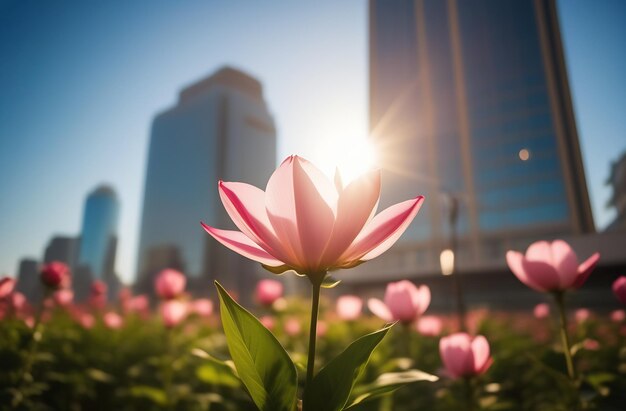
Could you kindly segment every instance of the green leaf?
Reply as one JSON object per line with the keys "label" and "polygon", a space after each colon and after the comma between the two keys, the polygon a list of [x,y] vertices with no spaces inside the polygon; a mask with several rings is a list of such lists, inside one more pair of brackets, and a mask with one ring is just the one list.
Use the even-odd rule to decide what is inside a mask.
{"label": "green leaf", "polygon": [[372,383],[355,388],[350,403],[344,410],[355,410],[363,403],[390,393],[408,384],[423,381],[433,382],[438,380],[437,376],[413,369],[407,371],[387,373],[381,375]]}
{"label": "green leaf", "polygon": [[304,395],[304,411],[341,411],[346,404],[356,380],[361,374],[370,358],[372,352],[385,336],[393,324],[391,324],[378,331],[366,335],[356,340],[323,368],[319,372],[307,386]]}
{"label": "green leaf", "polygon": [[156,388],[150,386],[140,385],[131,387],[130,392],[133,397],[137,397],[146,398],[150,400],[156,404],[163,406],[167,404],[167,400],[166,393],[161,389]]}
{"label": "green leaf", "polygon": [[221,317],[228,347],[240,378],[247,389],[253,401],[261,411],[293,411],[296,403],[297,379],[296,369],[288,354],[269,330],[262,325],[254,316],[234,301],[217,281],[216,286],[219,294]]}
{"label": "green leaf", "polygon": [[321,285],[322,288],[326,288],[328,289],[336,287],[341,281],[336,279],[329,274],[327,274],[324,279]]}
{"label": "green leaf", "polygon": [[196,369],[196,375],[198,379],[205,383],[220,386],[224,386],[232,388],[237,388],[241,386],[241,381],[233,372],[227,364],[220,362],[210,360],[207,361]]}

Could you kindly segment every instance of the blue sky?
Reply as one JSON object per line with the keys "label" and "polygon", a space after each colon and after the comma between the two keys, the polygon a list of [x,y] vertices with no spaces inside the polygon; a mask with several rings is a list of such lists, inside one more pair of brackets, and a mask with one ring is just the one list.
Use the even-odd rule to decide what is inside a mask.
{"label": "blue sky", "polygon": [[[25,256],[40,258],[48,240],[55,234],[76,235],[80,229],[84,196],[102,181],[114,185],[121,200],[120,237],[117,268],[126,281],[134,270],[149,128],[153,115],[174,103],[179,89],[226,64],[241,68],[262,80],[267,102],[278,126],[279,159],[296,152],[323,163],[329,160],[317,147],[342,139],[342,145],[364,138],[367,132],[367,2],[358,0],[302,2],[282,1],[262,2],[244,1],[126,1],[110,0],[105,2],[0,0],[0,273],[16,274],[18,260]],[[603,184],[611,162],[626,148],[626,83],[622,74],[626,72],[626,1],[559,1],[564,42],[589,185],[597,224],[602,228],[613,216],[603,207],[610,193]]]}

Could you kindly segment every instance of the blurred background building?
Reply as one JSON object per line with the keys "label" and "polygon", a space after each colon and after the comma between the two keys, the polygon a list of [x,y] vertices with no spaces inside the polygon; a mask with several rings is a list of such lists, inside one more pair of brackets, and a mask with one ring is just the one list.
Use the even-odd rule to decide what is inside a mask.
{"label": "blurred background building", "polygon": [[611,166],[610,174],[606,182],[612,189],[612,195],[607,205],[608,208],[615,208],[617,212],[616,218],[607,226],[606,231],[611,231],[626,230],[626,152],[624,152]]}
{"label": "blurred background building", "polygon": [[[558,237],[575,238],[595,232],[586,184],[554,1],[463,1],[411,0],[395,1],[371,0],[369,4],[370,78],[370,135],[378,150],[384,178],[381,207],[421,194],[426,195],[426,202],[415,221],[394,248],[378,259],[347,274],[355,285],[407,277],[436,276],[440,271],[440,251],[452,247],[458,266],[471,273],[506,272],[504,256],[508,249],[524,250],[533,241]],[[578,249],[585,258],[600,245],[590,240]]]}
{"label": "blurred background building", "polygon": [[79,246],[78,261],[74,268],[73,285],[77,300],[82,300],[88,296],[91,283],[97,279],[107,284],[109,299],[114,299],[121,284],[115,272],[115,263],[117,243],[117,236],[119,213],[119,204],[116,193],[110,185],[100,185],[88,195],[85,202]]}
{"label": "blurred background building", "polygon": [[153,278],[162,269],[168,267],[178,269],[186,273],[190,282],[188,289],[193,293],[206,294],[213,288],[210,280],[219,279],[225,287],[237,292],[240,287],[250,290],[249,280],[255,278],[260,267],[221,246],[200,228],[200,221],[222,228],[234,227],[221,205],[216,181],[243,181],[263,189],[276,164],[276,133],[273,119],[264,100],[261,83],[247,74],[229,67],[225,67],[210,76],[183,89],[180,93],[177,105],[156,116],[152,123],[140,235],[136,291],[153,295]]}

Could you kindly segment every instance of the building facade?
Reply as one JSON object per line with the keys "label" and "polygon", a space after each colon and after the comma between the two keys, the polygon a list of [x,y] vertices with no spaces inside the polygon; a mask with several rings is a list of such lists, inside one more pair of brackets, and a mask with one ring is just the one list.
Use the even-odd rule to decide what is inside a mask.
{"label": "building facade", "polygon": [[626,151],[615,161],[611,163],[610,175],[605,183],[612,188],[612,194],[607,204],[607,208],[614,208],[616,212],[616,216],[612,222],[606,227],[606,231],[626,231]]}
{"label": "building facade", "polygon": [[[554,0],[471,1],[407,0],[391,1],[371,0],[369,4],[370,90],[370,134],[379,154],[384,177],[382,206],[419,194],[427,196],[424,207],[399,244],[372,269],[428,273],[438,272],[439,252],[453,241],[457,242],[457,260],[470,270],[502,263],[506,249],[521,249],[535,239],[594,232],[594,228],[569,90]],[[444,199],[452,199],[458,206],[456,223],[450,225],[450,211]]]}
{"label": "building facade", "polygon": [[252,264],[216,243],[200,226],[200,220],[218,227],[234,227],[224,212],[217,189],[217,181],[243,181],[263,189],[276,164],[276,133],[273,121],[263,97],[262,86],[257,80],[238,70],[226,67],[206,78],[183,89],[175,106],[156,116],[152,124],[141,224],[136,287],[140,292],[152,293],[154,277],[162,269],[167,267],[179,269],[190,277],[189,291],[199,294],[206,293],[213,287],[210,280],[219,279],[227,287],[235,290],[242,286],[247,287],[246,279],[256,274],[258,264]]}
{"label": "building facade", "polygon": [[79,244],[78,262],[75,267],[74,274],[74,287],[77,299],[82,300],[88,295],[90,284],[95,280],[105,281],[109,289],[109,298],[112,299],[116,294],[119,285],[119,281],[115,272],[115,263],[117,243],[117,232],[119,213],[119,202],[113,188],[107,185],[101,185],[92,191],[87,197],[84,208],[82,226]]}

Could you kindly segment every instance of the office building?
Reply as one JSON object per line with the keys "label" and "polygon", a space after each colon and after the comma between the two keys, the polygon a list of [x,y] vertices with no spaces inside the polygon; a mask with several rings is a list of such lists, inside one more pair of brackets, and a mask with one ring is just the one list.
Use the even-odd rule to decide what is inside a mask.
{"label": "office building", "polygon": [[610,174],[606,182],[612,189],[612,195],[606,206],[616,210],[616,216],[610,224],[606,227],[606,231],[626,231],[626,152],[623,152],[619,159],[612,163]]}
{"label": "office building", "polygon": [[[456,257],[462,269],[470,271],[503,265],[506,249],[524,249],[532,241],[542,238],[589,233],[594,229],[563,55],[555,1],[510,0],[443,1],[435,0],[370,0],[370,133],[379,153],[383,176],[382,206],[419,194],[427,196],[424,207],[399,244],[376,264],[362,270],[390,273],[390,277],[436,273],[439,269],[439,252],[456,239]],[[459,205],[457,224],[450,225],[446,197]]]}
{"label": "office building", "polygon": [[218,245],[200,226],[200,220],[217,227],[234,227],[224,212],[217,189],[218,180],[247,182],[263,189],[276,164],[276,133],[273,120],[268,110],[259,81],[236,69],[225,67],[210,76],[183,89],[175,106],[157,115],[152,124],[143,205],[138,258],[138,275],[136,287],[139,292],[153,293],[153,280],[159,270],[168,267],[183,270],[190,278],[188,290],[196,294],[207,294],[213,287],[210,280],[219,279],[228,289],[239,290],[240,296],[247,293],[239,287],[250,288],[248,279],[255,276],[259,266]]}

